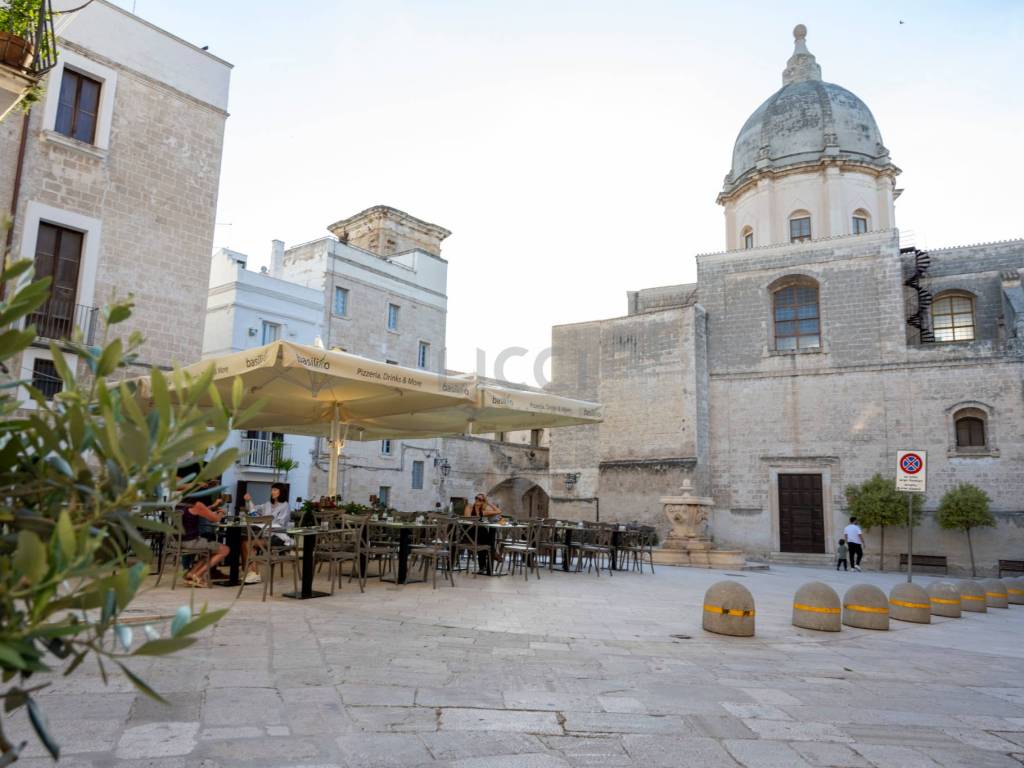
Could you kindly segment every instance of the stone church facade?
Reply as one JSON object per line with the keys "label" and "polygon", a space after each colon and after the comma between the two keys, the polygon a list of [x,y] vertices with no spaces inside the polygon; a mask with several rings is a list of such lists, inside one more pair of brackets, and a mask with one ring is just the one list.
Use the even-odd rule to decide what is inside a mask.
{"label": "stone church facade", "polygon": [[[915,532],[915,552],[946,555],[954,573],[969,562],[964,536],[939,530],[933,515],[943,494],[961,481],[981,486],[990,496],[998,526],[974,533],[979,566],[991,570],[997,558],[1022,558],[1024,550],[1024,240],[923,251],[902,244],[895,226],[896,168],[870,111],[852,92],[821,80],[821,70],[797,26],[795,50],[783,74],[783,87],[757,109],[740,131],[719,201],[725,209],[727,252],[697,255],[697,283],[630,292],[626,317],[553,328],[553,390],[604,403],[604,424],[553,431],[551,442],[552,516],[648,521],[668,530],[661,499],[687,491],[709,500],[708,531],[718,547],[743,549],[749,557],[818,562],[829,560],[848,516],[843,488],[878,473],[894,476],[897,449],[927,450],[929,481],[923,522]],[[905,529],[887,531],[887,566],[894,567],[905,546]],[[879,553],[877,530],[867,536],[868,561]]]}

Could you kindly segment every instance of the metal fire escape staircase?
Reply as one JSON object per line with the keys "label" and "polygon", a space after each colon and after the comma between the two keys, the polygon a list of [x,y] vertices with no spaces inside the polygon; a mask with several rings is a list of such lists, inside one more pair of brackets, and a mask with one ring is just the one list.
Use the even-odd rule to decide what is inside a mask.
{"label": "metal fire escape staircase", "polygon": [[928,318],[928,311],[932,303],[933,297],[931,293],[923,287],[921,281],[932,261],[926,252],[913,247],[900,248],[900,254],[914,253],[914,270],[911,276],[904,281],[904,285],[913,289],[917,296],[917,310],[907,318],[907,324],[918,329],[920,343],[933,343],[935,339],[933,330],[929,327]]}

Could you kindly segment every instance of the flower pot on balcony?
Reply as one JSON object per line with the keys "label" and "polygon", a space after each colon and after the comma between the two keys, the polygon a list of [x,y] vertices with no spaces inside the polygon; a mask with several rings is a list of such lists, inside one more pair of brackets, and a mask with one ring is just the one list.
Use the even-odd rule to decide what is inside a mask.
{"label": "flower pot on balcony", "polygon": [[31,42],[15,34],[0,30],[0,60],[5,65],[22,69],[26,69],[31,65],[34,48]]}

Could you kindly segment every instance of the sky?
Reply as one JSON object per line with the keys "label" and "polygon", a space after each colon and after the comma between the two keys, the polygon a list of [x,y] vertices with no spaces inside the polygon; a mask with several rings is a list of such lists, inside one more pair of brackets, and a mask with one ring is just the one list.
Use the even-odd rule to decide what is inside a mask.
{"label": "sky", "polygon": [[721,2],[566,0],[393,0],[271,3],[260,0],[115,0],[119,5],[233,63],[215,242],[249,254],[251,268],[268,263],[272,238],[295,244],[327,236],[326,225],[373,205],[388,204],[453,231],[441,248],[448,263],[448,367],[493,375],[496,355],[512,346],[529,350],[500,371],[511,380],[537,384],[533,369],[550,343],[551,326],[626,315],[626,290],[695,281],[695,254],[724,250],[724,216],[714,200],[729,169],[734,136],[751,112],[781,86],[781,72],[792,51],[792,27],[802,22],[825,79],[851,90],[870,106],[895,163],[902,168],[896,223],[919,247],[932,248],[1024,237],[1024,84],[1024,2]]}

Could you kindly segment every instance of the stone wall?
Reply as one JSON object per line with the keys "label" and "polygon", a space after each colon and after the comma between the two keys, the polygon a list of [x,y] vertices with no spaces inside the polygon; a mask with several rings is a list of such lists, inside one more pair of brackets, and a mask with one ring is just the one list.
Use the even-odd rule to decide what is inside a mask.
{"label": "stone wall", "polygon": [[[200,356],[226,112],[134,70],[67,41],[65,49],[86,59],[95,59],[118,73],[107,149],[101,150],[56,134],[43,121],[44,109],[32,109],[12,252],[32,257],[22,249],[26,215],[32,202],[100,222],[86,237],[100,241],[91,301],[98,306],[115,296],[135,295],[136,307],[131,319],[119,327],[122,335],[138,330],[146,339],[139,363],[166,366],[173,362],[192,363]],[[16,114],[0,124],[0,191],[9,200],[22,120]],[[58,82],[48,83],[48,91],[59,89]]]}
{"label": "stone wall", "polygon": [[[865,480],[876,472],[893,476],[896,450],[910,448],[928,450],[929,488],[924,508],[934,512],[943,493],[959,482],[972,482],[988,491],[1001,522],[998,531],[978,533],[978,562],[1016,556],[1024,545],[1024,472],[1024,358],[1016,341],[999,342],[1000,271],[1024,267],[1024,242],[933,252],[927,290],[969,289],[977,298],[978,342],[959,344],[918,344],[915,331],[908,345],[905,320],[917,301],[901,287],[911,256],[898,254],[895,236],[881,234],[775,249],[714,255],[698,259],[701,297],[709,313],[711,481],[715,506],[712,525],[716,541],[762,555],[779,549],[777,475],[789,472],[822,473],[825,487],[826,545],[831,552],[847,519],[844,486]],[[799,354],[773,352],[770,295],[772,283],[793,273],[813,277],[820,285],[822,349]],[[968,453],[956,450],[952,417],[958,407],[972,404],[988,411],[991,451]],[[926,522],[918,536],[917,551],[948,556],[960,568],[967,555],[958,538]],[[868,534],[869,551],[878,551],[877,531]]]}
{"label": "stone wall", "polygon": [[[693,478],[700,454],[706,450],[706,434],[700,434],[707,417],[698,405],[706,385],[703,336],[704,312],[696,305],[635,314],[611,320],[553,328],[553,391],[559,394],[598,401],[605,405],[602,425],[554,429],[551,436],[553,486],[552,517],[595,519],[599,508],[601,520],[636,520],[666,528],[660,498],[678,494],[684,480]],[[579,480],[569,489],[565,482],[565,473],[579,474]]]}

